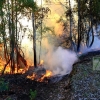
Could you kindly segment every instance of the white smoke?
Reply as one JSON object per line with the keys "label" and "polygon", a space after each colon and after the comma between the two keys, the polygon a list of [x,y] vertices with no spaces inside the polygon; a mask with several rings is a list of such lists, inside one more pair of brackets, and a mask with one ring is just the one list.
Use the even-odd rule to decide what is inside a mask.
{"label": "white smoke", "polygon": [[[100,33],[100,25],[98,25],[97,29],[94,25],[93,28],[94,40],[92,46],[88,48],[86,45],[87,44],[81,43],[80,52],[83,53],[81,54],[86,53],[91,51],[100,50],[100,35],[99,37]],[[92,40],[92,32],[90,30],[89,35],[89,46]]]}
{"label": "white smoke", "polygon": [[63,75],[70,74],[70,73],[72,70],[73,65],[78,59],[76,53],[72,51],[61,48],[63,47],[59,47],[55,50],[50,50],[46,55],[44,59],[44,67],[47,69],[51,70],[53,73],[53,75]]}

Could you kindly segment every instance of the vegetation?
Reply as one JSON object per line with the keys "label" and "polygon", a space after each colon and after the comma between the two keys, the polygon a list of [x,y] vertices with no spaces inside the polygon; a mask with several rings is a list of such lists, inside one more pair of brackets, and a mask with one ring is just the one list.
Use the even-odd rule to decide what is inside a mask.
{"label": "vegetation", "polygon": [[[33,30],[32,33],[34,33],[30,35],[31,39],[33,39],[33,43],[34,61],[34,65],[37,66],[36,43],[36,39],[37,33],[36,35],[36,30],[41,31],[38,33],[42,33],[40,35],[40,48],[41,46],[41,42],[43,37],[43,33],[45,33],[48,31],[54,32],[53,30],[47,27],[43,24],[43,19],[46,15],[47,17],[48,12],[50,12],[50,8],[46,7],[46,8],[41,5],[39,8],[34,0],[1,0],[0,3],[0,20],[1,18],[0,25],[0,44],[3,44],[4,48],[4,57],[6,61],[3,72],[1,73],[3,74],[5,69],[8,64],[11,66],[11,73],[14,73],[15,67],[15,63],[17,62],[17,66],[19,70],[20,65],[18,64],[20,63],[18,59],[19,59],[21,55],[24,60],[24,55],[21,49],[21,40],[19,39],[22,33],[20,32],[24,32],[24,33],[29,29],[24,27],[23,27],[19,20],[23,18],[23,17],[27,17],[28,20],[32,20]],[[66,37],[64,38],[66,43],[70,43],[71,48],[72,50],[73,44],[74,43],[76,43],[77,49],[78,52],[80,47],[81,42],[86,42],[86,44],[89,48],[93,43],[94,39],[93,30],[93,26],[97,26],[100,22],[100,0],[75,0],[76,4],[72,9],[71,4],[71,0],[66,0],[66,5],[61,5],[64,6],[65,6],[66,9],[65,14],[66,20],[63,19],[63,16],[61,16],[61,19],[57,22],[61,22],[62,20],[64,27],[64,32],[66,32],[67,38]],[[92,28],[92,40],[90,44],[89,42],[89,33]],[[76,14],[78,18],[78,22],[76,19],[75,21],[74,15]],[[16,51],[16,60],[18,61],[15,61],[14,59],[15,53]],[[45,0],[46,2],[50,2],[50,0],[49,1]],[[66,28],[69,27],[69,30]],[[69,40],[70,42],[68,42]],[[40,51],[41,52],[41,48]],[[41,53],[39,54],[41,55]]]}
{"label": "vegetation", "polygon": [[0,78],[0,92],[7,91],[8,91],[9,86],[7,85],[10,85],[6,82],[5,81],[3,78]]}
{"label": "vegetation", "polygon": [[[62,4],[59,0],[59,5],[62,5],[65,9],[65,15],[60,16],[60,19],[56,22],[60,23],[61,21],[63,24],[63,32],[65,33],[58,36],[55,33],[54,28],[48,27],[46,26],[44,22],[44,18],[48,16],[48,13],[52,13],[51,12],[50,8],[42,6],[42,0],[41,2],[41,6],[38,6],[36,2],[33,0],[0,0],[0,50],[2,45],[3,48],[2,51],[3,58],[6,62],[2,71],[2,74],[4,74],[6,67],[9,65],[11,69],[10,72],[12,75],[15,71],[16,66],[17,68],[17,73],[21,66],[20,63],[22,62],[24,66],[27,66],[27,62],[25,58],[25,55],[22,49],[21,44],[23,38],[25,34],[33,41],[33,43],[32,47],[34,55],[33,54],[34,61],[33,59],[34,65],[36,68],[37,66],[37,59],[36,42],[40,43],[39,44],[39,61],[40,63],[41,56],[42,40],[45,38],[50,38],[51,41],[54,37],[53,45],[55,42],[55,36],[57,39],[57,45],[55,46],[62,46],[66,48],[74,49],[77,52],[79,52],[81,43],[84,43],[87,47],[91,47],[94,41],[94,32],[93,28],[97,28],[97,27],[100,23],[100,0],[74,0],[76,2],[73,8],[71,5],[72,0],[66,0],[66,4]],[[86,70],[85,69],[84,65],[80,65],[79,71],[82,70],[80,74],[79,72],[76,76],[71,77],[75,86],[77,85],[80,80],[85,80],[85,78],[90,76],[92,72],[87,74],[88,70],[88,66]],[[0,78],[0,92],[7,91],[8,91],[9,85],[3,78]],[[32,29],[30,29],[26,26],[27,27],[23,26],[20,20],[26,17],[29,22],[31,19]],[[37,91],[35,90],[30,89],[29,95],[28,96],[30,100],[34,100],[35,99],[37,95]],[[51,4],[52,0],[43,0]],[[89,42],[90,36],[90,31],[91,33],[92,38],[91,42]],[[97,85],[100,85],[100,82],[97,81]],[[97,35],[99,36],[100,34],[98,31]],[[24,97],[25,95],[27,96],[27,94],[23,93]],[[77,81],[73,79],[77,79],[76,78],[79,80],[79,81]],[[88,84],[90,84],[93,82],[91,81],[92,82]],[[86,96],[86,94],[83,95]],[[78,90],[77,88],[76,91]]]}
{"label": "vegetation", "polygon": [[[65,13],[66,21],[64,17],[63,19],[63,15],[58,22],[62,22],[64,26],[64,32],[66,33],[67,37],[67,39],[65,36],[65,40],[67,40],[63,42],[68,42],[69,39],[70,43],[71,50],[72,48],[73,50],[73,46],[75,51],[80,51],[80,47],[81,43],[87,44],[86,45],[87,47],[91,47],[94,41],[94,34],[93,34],[94,32],[93,27],[97,28],[97,27],[100,23],[100,12],[99,8],[100,10],[99,4],[100,6],[100,1],[98,0],[74,0],[75,2],[75,4],[72,8],[71,3],[72,2],[74,1],[68,0],[65,1],[67,2],[65,7],[66,9]],[[89,41],[90,37],[90,32],[89,34],[90,30],[92,34],[92,38],[91,42]],[[75,43],[76,45],[74,48]],[[62,6],[64,6],[63,4]]]}
{"label": "vegetation", "polygon": [[[2,74],[3,74],[5,70],[8,63],[11,68],[11,73],[14,73],[15,69],[15,65],[17,62],[17,69],[21,68],[20,67],[20,61],[21,59],[25,66],[27,66],[27,64],[24,57],[24,54],[21,47],[21,38],[23,38],[23,35],[21,35],[29,30],[29,29],[23,26],[21,22],[20,21],[23,17],[27,17],[28,20],[32,20],[33,33],[34,34],[30,33],[33,41],[33,45],[34,59],[34,66],[37,66],[36,44],[36,31],[40,26],[42,23],[43,18],[45,17],[50,10],[49,8],[39,7],[37,5],[33,0],[1,0],[0,3],[0,20],[1,18],[0,27],[0,38],[1,42],[4,46],[4,57],[6,61],[6,63],[2,72]],[[41,40],[42,38],[42,31],[41,32]],[[14,60],[15,58],[16,55],[16,60]],[[41,42],[40,45],[41,47]],[[42,28],[40,29],[42,30]]]}
{"label": "vegetation", "polygon": [[30,99],[30,100],[34,100],[35,99],[37,95],[37,91],[36,90],[34,91],[33,92],[31,88],[30,91],[30,97],[29,95]]}
{"label": "vegetation", "polygon": [[[43,36],[43,34],[47,32],[48,31],[55,32],[50,28],[46,27],[43,22],[43,20],[48,13],[51,12],[50,9],[50,8],[41,6],[42,7],[38,7],[36,3],[32,0],[1,0],[0,3],[0,20],[1,18],[0,27],[0,44],[3,44],[4,46],[4,57],[6,61],[2,74],[4,73],[5,69],[8,64],[11,66],[11,73],[14,73],[15,68],[15,64],[17,61],[17,69],[21,68],[20,67],[20,61],[18,60],[21,56],[21,60],[22,58],[26,67],[26,63],[24,57],[24,53],[22,52],[21,43],[20,37],[22,33],[26,33],[29,29],[25,27],[23,27],[21,22],[19,20],[23,18],[23,17],[27,17],[28,20],[32,19],[32,31],[30,35],[30,36],[33,41],[34,62],[34,66],[37,66],[37,62],[36,45],[37,36],[39,36],[36,33],[37,29],[40,34],[39,43],[40,41],[40,50],[39,59],[40,61],[41,52],[41,48]],[[83,42],[86,43],[87,47],[91,47],[93,43],[94,39],[93,30],[93,26],[95,26],[95,27],[99,24],[100,20],[100,9],[99,4],[100,6],[100,1],[98,0],[75,0],[76,4],[72,9],[71,2],[71,0],[66,0],[66,5],[65,5],[60,4],[66,8],[65,15],[66,19],[67,20],[63,19],[64,15],[62,15],[58,22],[62,22],[64,27],[64,31],[66,34],[63,39],[66,44],[68,48],[73,49],[74,47],[74,50],[79,51],[81,43]],[[92,40],[93,41],[89,42],[89,38],[90,34],[89,33],[91,29],[92,31]],[[78,22],[75,18],[74,15],[77,15],[78,19]],[[15,54],[16,51],[16,61],[14,60]],[[62,45],[62,43],[58,43],[58,45]],[[49,1],[45,1],[50,3],[50,0]],[[68,28],[69,26],[69,30]]]}

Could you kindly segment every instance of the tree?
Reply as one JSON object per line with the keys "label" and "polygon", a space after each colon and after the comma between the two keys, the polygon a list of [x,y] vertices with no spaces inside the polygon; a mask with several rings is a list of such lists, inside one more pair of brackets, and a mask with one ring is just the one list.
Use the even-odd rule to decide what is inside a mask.
{"label": "tree", "polygon": [[[22,51],[19,45],[19,31],[17,31],[21,29],[19,28],[17,23],[19,23],[20,25],[18,15],[21,14],[21,15],[25,15],[26,14],[27,16],[25,9],[29,9],[26,11],[30,11],[31,8],[31,13],[34,9],[34,12],[37,8],[35,1],[34,3],[33,0],[27,0],[29,1],[25,0],[1,0],[0,3],[0,16],[2,20],[0,24],[0,28],[3,39],[4,45],[4,53],[6,61],[6,63],[4,67],[4,69],[2,73],[3,74],[7,65],[8,65],[8,63],[11,68],[11,73],[14,73],[15,69],[15,54],[16,52],[17,65],[17,69],[19,69],[19,63],[20,65],[19,59],[23,61],[22,62],[26,65],[26,62],[23,55],[19,53],[23,52]],[[7,47],[8,45],[8,49]],[[8,52],[9,50],[9,54]],[[6,31],[7,30],[9,31]]]}
{"label": "tree", "polygon": [[[75,0],[76,2],[76,6],[74,6],[73,10],[74,8],[73,12],[77,14],[78,17],[77,30],[78,28],[77,33],[78,33],[77,36],[78,36],[77,41],[77,51],[79,51],[81,43],[82,42],[85,40],[87,47],[91,47],[94,41],[93,26],[95,26],[99,23],[100,19],[99,20],[100,16],[100,9],[99,4],[100,6],[100,1],[98,0]],[[90,30],[92,30],[92,40],[90,41],[89,42],[90,38],[89,40],[90,34]],[[84,40],[84,35],[88,35],[87,36]],[[66,12],[70,11],[68,10],[68,8]],[[90,27],[87,27],[88,26]]]}
{"label": "tree", "polygon": [[[35,1],[34,3],[34,0],[1,0],[0,3],[0,18],[2,19],[0,25],[1,34],[4,45],[4,53],[6,61],[6,63],[4,67],[4,69],[2,73],[3,74],[7,65],[8,65],[8,63],[11,68],[11,73],[14,73],[15,71],[15,67],[17,64],[17,72],[20,67],[20,63],[19,59],[25,64],[23,65],[27,65],[26,60],[24,58],[24,54],[22,50],[20,45],[21,41],[21,39],[19,42],[19,37],[21,33],[21,31],[25,32],[27,29],[23,27],[19,21],[22,17],[26,16],[28,20],[32,19],[33,30],[33,34],[30,36],[32,36],[33,44],[34,59],[33,63],[34,61],[34,65],[35,67],[37,66],[37,62],[36,47],[36,29],[37,31],[40,26],[41,28],[41,37],[40,46],[41,48],[42,34],[42,23],[43,19],[47,14],[50,10],[48,7],[44,8],[45,7],[38,7]],[[15,59],[16,56],[16,61]],[[7,30],[9,31],[6,31]]]}

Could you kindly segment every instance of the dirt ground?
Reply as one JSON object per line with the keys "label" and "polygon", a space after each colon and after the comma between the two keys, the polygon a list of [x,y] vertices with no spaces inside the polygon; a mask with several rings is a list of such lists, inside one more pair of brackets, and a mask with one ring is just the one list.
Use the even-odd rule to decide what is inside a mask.
{"label": "dirt ground", "polygon": [[[4,75],[0,76],[0,78],[3,78],[4,83],[3,83],[5,87],[5,83],[8,83],[8,90],[1,89],[3,90],[1,91],[0,92],[0,100],[99,100],[100,98],[100,72],[98,71],[94,71],[92,65],[92,57],[100,54],[100,53],[96,52],[97,53],[89,53],[82,56],[80,58],[79,62],[75,64],[74,65],[72,73],[69,75],[64,76],[59,82],[52,83],[52,82],[50,79],[48,83],[46,82],[37,82],[33,80],[28,79],[21,74],[8,75]],[[35,90],[36,94],[34,94],[34,93]],[[31,89],[32,91],[32,92],[30,91]],[[34,99],[34,95],[35,95],[35,97]]]}

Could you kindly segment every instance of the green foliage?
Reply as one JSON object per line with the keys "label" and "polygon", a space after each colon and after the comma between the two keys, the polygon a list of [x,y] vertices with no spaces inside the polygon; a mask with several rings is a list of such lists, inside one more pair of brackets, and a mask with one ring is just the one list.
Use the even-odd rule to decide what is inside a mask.
{"label": "green foliage", "polygon": [[0,10],[2,8],[4,3],[5,3],[5,0],[0,0]]}
{"label": "green foliage", "polygon": [[0,78],[0,92],[5,91],[9,90],[8,89],[8,84],[9,83],[5,82],[3,78]]}
{"label": "green foliage", "polygon": [[100,1],[98,0],[92,0],[90,7],[91,12],[90,12],[93,17],[99,17],[100,15]]}
{"label": "green foliage", "polygon": [[30,100],[34,100],[35,99],[37,95],[37,91],[36,90],[34,91],[33,92],[31,88],[30,91],[30,97],[29,95],[30,99]]}
{"label": "green foliage", "polygon": [[[90,16],[93,20],[95,17],[96,21],[100,20],[99,16],[100,18],[100,0],[79,0],[75,0],[77,3],[77,7],[76,7],[78,11],[79,9],[80,13],[80,14],[83,19],[86,18],[90,18]],[[80,8],[77,8],[79,3],[79,1],[80,1],[80,6],[79,4]],[[76,10],[76,12],[77,12],[77,11]]]}
{"label": "green foliage", "polygon": [[13,98],[9,97],[5,100],[13,100],[11,99]]}
{"label": "green foliage", "polygon": [[37,6],[36,2],[33,1],[35,0],[18,0],[19,4],[24,8],[24,7],[27,8],[32,8],[32,10],[36,11],[38,7]]}

